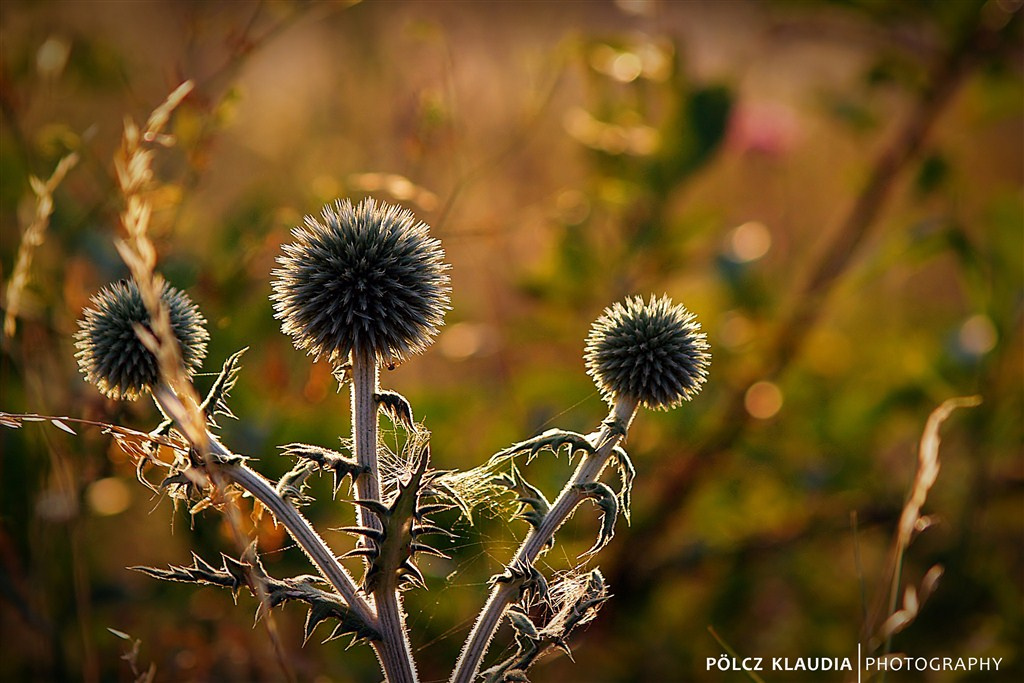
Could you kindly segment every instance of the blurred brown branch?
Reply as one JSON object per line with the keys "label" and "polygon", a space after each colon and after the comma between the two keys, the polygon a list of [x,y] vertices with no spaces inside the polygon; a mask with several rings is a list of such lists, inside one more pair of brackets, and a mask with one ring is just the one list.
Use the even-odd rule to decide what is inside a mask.
{"label": "blurred brown branch", "polygon": [[[715,456],[731,447],[742,437],[751,420],[744,406],[744,393],[751,382],[780,376],[793,364],[823,311],[830,294],[849,268],[863,243],[878,220],[902,173],[917,158],[933,127],[961,87],[980,64],[1011,46],[1020,31],[1021,15],[1016,9],[1002,26],[992,27],[978,6],[973,24],[933,68],[928,86],[874,162],[865,185],[792,293],[789,309],[783,316],[762,363],[749,377],[749,382],[739,382],[724,400],[713,427],[685,457],[674,458],[663,465],[649,495],[652,501],[648,512],[606,562],[609,583],[622,598],[610,606],[630,604],[631,596],[645,593],[651,587],[650,576],[634,560],[676,522],[700,473],[714,464]],[[599,623],[612,624],[613,618],[604,618]]]}

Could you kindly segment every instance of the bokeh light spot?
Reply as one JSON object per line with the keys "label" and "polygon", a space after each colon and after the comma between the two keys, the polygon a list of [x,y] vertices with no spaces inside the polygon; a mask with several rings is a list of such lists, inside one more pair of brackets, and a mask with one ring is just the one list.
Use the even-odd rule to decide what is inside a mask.
{"label": "bokeh light spot", "polygon": [[769,419],[773,417],[781,410],[783,403],[783,395],[781,389],[774,383],[767,381],[759,381],[748,388],[744,398],[744,404],[747,411],[751,416],[760,419]]}
{"label": "bokeh light spot", "polygon": [[198,659],[195,653],[188,649],[182,649],[175,656],[175,663],[178,668],[187,670],[195,667],[197,663]]}
{"label": "bokeh light spot", "polygon": [[735,228],[729,233],[728,240],[729,254],[734,261],[743,263],[757,260],[765,256],[770,249],[772,242],[771,233],[763,223],[756,221],[749,221]]}
{"label": "bokeh light spot", "polygon": [[69,58],[71,47],[69,42],[61,38],[51,36],[41,45],[36,55],[36,66],[39,74],[44,78],[56,78],[63,72]]}
{"label": "bokeh light spot", "polygon": [[722,315],[718,333],[719,339],[724,346],[731,349],[736,349],[751,341],[754,334],[754,326],[748,317],[736,311],[729,311]]}
{"label": "bokeh light spot", "polygon": [[998,341],[998,333],[991,319],[983,314],[976,314],[966,319],[960,327],[958,338],[959,344],[963,351],[971,355],[980,356],[992,350]]}
{"label": "bokeh light spot", "polygon": [[113,477],[96,480],[88,488],[85,494],[86,502],[93,513],[99,516],[113,516],[123,512],[131,505],[131,493],[127,485],[122,480]]}
{"label": "bokeh light spot", "polygon": [[641,60],[637,55],[630,52],[623,52],[614,58],[611,65],[611,74],[614,79],[624,83],[632,82],[639,77],[643,69],[643,64]]}
{"label": "bokeh light spot", "polygon": [[494,333],[488,325],[466,322],[461,322],[446,327],[442,333],[438,341],[441,353],[446,357],[453,360],[462,360],[488,352],[493,349]]}

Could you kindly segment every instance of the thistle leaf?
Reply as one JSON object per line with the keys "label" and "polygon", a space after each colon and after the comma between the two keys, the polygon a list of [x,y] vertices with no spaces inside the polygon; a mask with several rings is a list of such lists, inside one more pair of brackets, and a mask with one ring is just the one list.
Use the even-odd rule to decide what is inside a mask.
{"label": "thistle leaf", "polygon": [[343,554],[337,559],[345,559],[359,556],[367,558],[372,561],[374,559],[380,554],[376,547],[363,547],[358,547]]}
{"label": "thistle leaf", "polygon": [[384,540],[384,531],[370,527],[356,526],[347,526],[332,529],[332,530],[347,533],[366,538],[378,543]]}
{"label": "thistle leaf", "polygon": [[600,571],[596,569],[584,576],[571,574],[557,583],[551,593],[558,596],[552,608],[554,614],[545,626],[539,630],[521,605],[511,606],[507,613],[516,635],[517,650],[512,656],[482,673],[485,683],[508,683],[512,681],[527,681],[526,672],[538,659],[553,648],[561,650],[571,658],[571,653],[567,641],[572,631],[593,619],[601,605],[610,597]]}
{"label": "thistle leaf", "polygon": [[395,424],[400,424],[410,431],[416,428],[411,405],[407,399],[397,392],[391,391],[382,391],[373,395],[378,405],[380,410],[387,414]]}
{"label": "thistle leaf", "polygon": [[432,473],[428,474],[429,448],[425,442],[413,456],[412,464],[413,470],[406,481],[399,481],[397,491],[389,505],[374,501],[352,500],[354,504],[362,506],[375,512],[383,528],[382,539],[373,541],[377,554],[373,556],[363,581],[364,590],[371,593],[393,581],[396,587],[425,587],[425,579],[413,560],[416,554],[428,554],[448,558],[446,554],[417,540],[418,536],[428,533],[448,533],[432,524],[426,516],[433,512],[450,508],[447,504],[422,504],[422,495],[429,487]]}
{"label": "thistle leaf", "polygon": [[257,583],[266,597],[266,609],[262,603],[257,611],[257,619],[261,618],[267,608],[272,608],[289,601],[304,602],[309,608],[304,630],[305,640],[309,638],[316,626],[327,619],[334,619],[338,621],[328,640],[352,633],[355,640],[380,640],[380,634],[368,625],[345,603],[343,598],[336,593],[313,586],[320,579],[307,575],[284,579],[278,579],[268,576],[256,556],[254,546],[246,551],[247,561],[240,561],[222,554],[222,566],[217,569],[193,553],[193,564],[189,566],[169,566],[166,570],[149,567],[131,567],[136,571],[164,580],[176,581],[229,588],[235,596],[242,587],[248,587],[253,596],[258,594]]}
{"label": "thistle leaf", "polygon": [[532,602],[536,601],[549,602],[550,598],[549,588],[546,580],[536,567],[520,559],[516,559],[506,567],[502,574],[492,576],[489,583],[493,584],[500,583],[508,584],[518,589],[516,602]]}
{"label": "thistle leaf", "polygon": [[621,511],[628,525],[630,523],[632,486],[636,475],[636,471],[626,451],[620,446],[614,446],[612,453],[612,458],[620,476],[621,486],[618,495]]}
{"label": "thistle leaf", "polygon": [[597,540],[591,548],[580,556],[592,555],[598,552],[611,541],[614,535],[615,522],[618,512],[618,500],[614,492],[605,484],[601,482],[592,482],[584,484],[579,484],[573,487],[584,496],[592,499],[601,511],[601,526]]}
{"label": "thistle leaf", "polygon": [[426,544],[413,542],[410,546],[411,553],[419,553],[433,555],[445,559],[451,559],[450,556]]}
{"label": "thistle leaf", "polygon": [[290,502],[296,507],[307,505],[315,501],[304,492],[308,489],[307,479],[317,467],[316,463],[306,460],[299,463],[280,478],[276,487],[277,493],[285,500]]}
{"label": "thistle leaf", "polygon": [[231,419],[237,419],[227,404],[227,399],[236,382],[241,368],[240,360],[249,347],[244,347],[227,358],[224,362],[221,371],[211,387],[200,407],[204,412],[211,426],[218,427],[215,416],[222,415]]}
{"label": "thistle leaf", "polygon": [[527,463],[531,462],[541,451],[546,449],[551,451],[557,455],[561,448],[568,446],[570,458],[580,451],[593,454],[596,449],[584,435],[574,432],[556,429],[550,429],[541,434],[521,442],[516,443],[492,456],[491,461],[509,459],[521,454],[527,454]]}
{"label": "thistle leaf", "polygon": [[411,532],[414,539],[422,535],[444,535],[450,538],[457,538],[457,535],[447,529],[431,524],[418,524],[413,527]]}
{"label": "thistle leaf", "polygon": [[516,604],[508,609],[507,616],[518,637],[524,637],[536,640],[540,637],[536,626],[523,609]]}
{"label": "thistle leaf", "polygon": [[[514,465],[510,474],[497,477],[496,482],[519,494],[517,501],[519,505],[515,518],[528,522],[535,530],[539,529],[550,509],[550,503],[540,490],[525,480]],[[548,549],[554,545],[554,535],[546,543],[544,550]]]}
{"label": "thistle leaf", "polygon": [[331,470],[334,475],[333,487],[335,496],[345,476],[350,476],[354,479],[369,470],[367,467],[358,464],[355,460],[335,451],[315,445],[296,443],[281,446],[283,456],[291,457],[301,461],[305,460],[316,464],[322,470]]}

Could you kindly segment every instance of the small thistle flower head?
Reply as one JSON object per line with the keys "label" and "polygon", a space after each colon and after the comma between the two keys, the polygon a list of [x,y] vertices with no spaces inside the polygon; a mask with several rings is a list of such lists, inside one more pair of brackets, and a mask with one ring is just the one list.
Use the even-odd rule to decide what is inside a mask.
{"label": "small thistle flower head", "polygon": [[681,305],[676,305],[666,295],[656,299],[653,295],[647,303],[640,297],[631,297],[606,309],[593,325],[586,342],[585,359],[587,369],[607,402],[613,402],[616,397],[630,397],[649,409],[667,409],[676,407],[684,400],[689,400],[699,392],[706,379],[710,356],[706,339],[694,315]]}
{"label": "small thistle flower head", "polygon": [[[136,323],[149,327],[149,315],[137,284],[133,281],[124,280],[105,287],[92,297],[75,335],[79,368],[87,380],[98,388],[108,398],[133,400],[159,380],[158,360],[138,337],[134,327]],[[168,308],[171,328],[179,344],[185,373],[190,376],[199,368],[205,356],[209,335],[205,327],[206,321],[197,307],[186,294],[164,282],[160,298]]]}
{"label": "small thistle flower head", "polygon": [[366,199],[356,206],[346,199],[324,207],[320,220],[307,215],[304,224],[293,229],[294,242],[284,245],[274,276],[272,302],[283,331],[293,337],[293,344],[316,358],[326,355],[332,363],[344,363],[352,353],[374,358],[378,364],[392,364],[424,350],[436,334],[449,307],[449,266],[443,262],[444,254],[439,241],[429,236],[427,226],[406,209]]}

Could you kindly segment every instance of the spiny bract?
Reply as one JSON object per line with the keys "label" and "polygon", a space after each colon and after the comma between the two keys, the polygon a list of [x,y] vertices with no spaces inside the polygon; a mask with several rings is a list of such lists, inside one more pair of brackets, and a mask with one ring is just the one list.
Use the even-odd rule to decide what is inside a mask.
{"label": "spiny bract", "polygon": [[449,279],[440,242],[428,235],[428,227],[406,209],[366,199],[355,207],[346,199],[324,207],[321,220],[307,215],[304,224],[293,229],[294,242],[283,246],[283,256],[279,255],[271,299],[284,332],[293,337],[293,344],[316,357],[327,356],[332,363],[344,363],[352,352],[374,358],[377,363],[395,363],[424,350],[435,335],[449,306]]}
{"label": "spiny bract", "polygon": [[[123,280],[107,286],[94,295],[78,324],[79,330],[75,336],[79,368],[89,382],[97,386],[104,395],[114,399],[135,399],[159,380],[158,361],[137,336],[134,327],[136,323],[149,327],[149,316],[137,284],[133,281]],[[168,308],[172,331],[179,343],[185,372],[189,377],[199,368],[205,356],[209,335],[205,327],[206,321],[197,307],[186,294],[164,282],[160,297]]]}
{"label": "spiny bract", "polygon": [[606,309],[593,325],[586,342],[585,359],[588,373],[592,376],[606,401],[612,402],[616,396],[632,398],[651,410],[674,408],[698,393],[706,379],[710,356],[706,339],[694,315],[681,305],[675,305],[666,295],[656,299],[653,295],[646,304],[641,296],[631,297]]}

